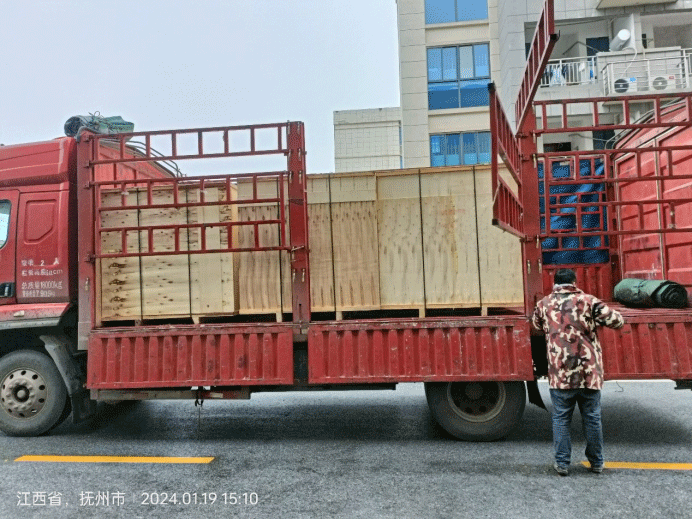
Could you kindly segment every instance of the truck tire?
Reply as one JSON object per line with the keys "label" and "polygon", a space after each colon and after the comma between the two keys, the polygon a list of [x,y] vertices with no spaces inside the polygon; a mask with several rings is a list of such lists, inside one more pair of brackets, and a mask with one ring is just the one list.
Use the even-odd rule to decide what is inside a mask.
{"label": "truck tire", "polygon": [[517,426],[524,411],[526,398],[525,386],[523,382],[459,382],[425,383],[426,398],[432,414],[442,428],[456,438],[469,441],[493,441],[503,438]]}
{"label": "truck tire", "polygon": [[36,436],[46,432],[59,423],[67,404],[67,391],[59,371],[50,357],[37,351],[23,350],[7,354],[0,359],[0,430],[10,436]]}

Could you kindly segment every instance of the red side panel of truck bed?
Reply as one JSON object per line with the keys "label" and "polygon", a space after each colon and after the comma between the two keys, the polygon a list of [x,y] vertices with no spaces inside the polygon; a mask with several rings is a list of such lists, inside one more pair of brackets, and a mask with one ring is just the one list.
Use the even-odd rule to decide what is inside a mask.
{"label": "red side panel of truck bed", "polygon": [[603,349],[605,378],[612,379],[692,379],[692,326],[689,309],[636,309],[617,307],[624,317],[627,324],[620,330],[602,329],[599,333]]}
{"label": "red side panel of truck bed", "polygon": [[450,319],[400,320],[393,322],[341,322],[312,325],[308,335],[309,383],[348,383],[407,382],[461,380],[533,380],[529,325],[525,317],[505,317],[469,318],[456,322]]}
{"label": "red side panel of truck bed", "polygon": [[[658,151],[642,152],[638,154],[627,153],[616,163],[618,179],[640,179],[636,182],[620,182],[617,187],[619,200],[635,202],[621,208],[619,216],[623,229],[651,230],[651,232],[621,237],[621,244],[623,276],[647,279],[668,279],[692,288],[692,232],[671,232],[675,230],[692,229],[692,152],[689,148],[692,130],[689,126],[671,130],[656,129],[640,130],[622,144],[627,147],[635,147],[644,150],[657,147]],[[687,105],[681,104],[660,117],[665,121],[687,121]],[[657,199],[663,200],[661,204],[650,203]],[[667,231],[659,234],[659,229]]]}
{"label": "red side panel of truck bed", "polygon": [[292,384],[294,379],[293,370],[293,333],[289,325],[253,326],[221,326],[207,325],[202,328],[190,326],[126,328],[96,331],[90,336],[87,372],[87,388],[94,389],[162,388],[189,388],[193,386],[231,386]]}

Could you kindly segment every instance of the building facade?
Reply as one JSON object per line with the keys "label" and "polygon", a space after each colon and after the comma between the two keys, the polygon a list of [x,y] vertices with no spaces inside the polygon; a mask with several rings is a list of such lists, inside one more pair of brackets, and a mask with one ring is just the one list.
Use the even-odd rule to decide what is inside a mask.
{"label": "building facade", "polygon": [[[514,122],[514,105],[526,62],[526,55],[545,0],[397,0],[404,167],[416,167],[482,163],[490,160],[487,82],[495,82],[510,120]],[[610,96],[692,89],[692,0],[554,0],[556,25],[560,35],[535,98],[540,99]],[[573,135],[565,142],[545,140],[551,151],[605,147],[613,136],[606,131],[587,135]],[[621,115],[615,105],[604,109],[603,123],[616,122]],[[586,117],[590,107],[584,107],[582,112],[575,108],[571,117]],[[641,115],[649,109],[643,104]]]}
{"label": "building facade", "polygon": [[400,169],[403,163],[402,148],[402,130],[401,111],[399,107],[385,108],[334,111],[335,173],[362,171],[394,169]]}
{"label": "building facade", "polygon": [[404,167],[444,166],[490,162],[490,141],[488,129],[488,97],[487,84],[497,73],[497,60],[493,60],[489,18],[493,0],[463,0],[397,0]]}

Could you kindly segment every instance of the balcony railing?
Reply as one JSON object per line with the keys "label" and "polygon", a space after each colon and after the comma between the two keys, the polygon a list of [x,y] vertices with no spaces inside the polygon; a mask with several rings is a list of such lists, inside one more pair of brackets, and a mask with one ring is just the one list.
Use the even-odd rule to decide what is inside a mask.
{"label": "balcony railing", "polygon": [[602,69],[603,88],[605,95],[623,94],[628,95],[644,92],[663,92],[669,90],[690,89],[690,50],[681,50],[671,55],[640,59],[616,61],[608,63]]}
{"label": "balcony railing", "polygon": [[542,87],[565,86],[580,85],[594,83],[597,78],[596,57],[579,57],[554,60],[550,60],[543,75],[540,85]]}
{"label": "balcony railing", "polygon": [[633,94],[645,92],[688,89],[692,88],[692,49],[667,49],[663,50],[649,49],[645,54],[624,56],[620,55],[599,54],[598,62],[596,56],[550,60],[542,77],[541,86],[545,88],[593,84],[599,81],[604,95]]}

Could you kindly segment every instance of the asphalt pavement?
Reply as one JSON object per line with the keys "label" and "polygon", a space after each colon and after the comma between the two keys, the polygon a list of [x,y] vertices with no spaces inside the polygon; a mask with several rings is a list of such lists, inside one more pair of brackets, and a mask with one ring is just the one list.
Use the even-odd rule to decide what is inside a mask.
{"label": "asphalt pavement", "polygon": [[[401,384],[396,391],[373,391],[257,394],[250,401],[208,401],[200,408],[190,401],[153,401],[102,407],[95,421],[78,426],[66,424],[40,438],[10,438],[0,435],[0,448],[3,476],[0,480],[0,518],[119,517],[217,518],[224,517],[280,518],[593,518],[692,518],[692,469],[692,437],[692,391],[674,391],[674,382],[606,383],[602,399],[607,462],[647,463],[646,468],[608,468],[598,477],[579,463],[584,460],[580,418],[576,415],[572,427],[574,448],[571,475],[565,479],[556,475],[551,466],[552,443],[549,413],[528,404],[520,427],[502,442],[470,443],[452,440],[431,420],[421,384]],[[95,462],[16,461],[22,456],[42,456],[117,456]],[[157,463],[132,457],[167,457]],[[549,402],[547,385],[539,385],[544,399]]]}

